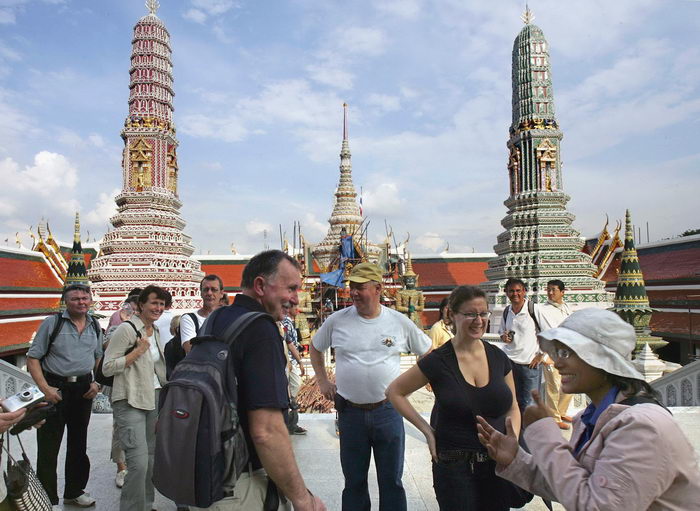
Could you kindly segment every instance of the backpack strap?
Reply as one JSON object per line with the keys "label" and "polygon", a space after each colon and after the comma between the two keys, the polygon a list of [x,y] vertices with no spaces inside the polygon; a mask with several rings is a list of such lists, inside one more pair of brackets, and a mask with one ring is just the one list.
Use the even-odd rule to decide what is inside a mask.
{"label": "backpack strap", "polygon": [[505,324],[508,316],[510,312],[511,306],[509,305],[507,305],[504,310],[502,319],[504,326]]}
{"label": "backpack strap", "polygon": [[125,351],[124,355],[128,354],[136,348],[138,341],[142,336],[140,332],[133,322],[129,320],[125,321],[124,322],[124,323],[128,323],[133,329],[136,335],[137,341],[137,342],[132,345]]}
{"label": "backpack strap", "polygon": [[59,333],[65,321],[65,317],[64,319],[61,311],[54,314],[55,321],[54,326],[49,336],[46,351],[40,360],[42,362],[50,351],[52,345]]}
{"label": "backpack strap", "polygon": [[232,323],[225,331],[221,337],[224,342],[230,346],[231,346],[236,339],[252,322],[261,317],[267,317],[272,321],[273,321],[269,314],[262,312],[252,312],[252,311],[243,314]]}
{"label": "backpack strap", "polygon": [[649,403],[658,405],[665,409],[668,413],[672,415],[671,411],[653,397],[636,395],[634,396],[630,396],[616,404],[632,406],[639,404]]}
{"label": "backpack strap", "polygon": [[528,312],[534,323],[536,328],[536,333],[540,333],[541,332],[541,328],[537,319],[535,315],[535,305],[533,301],[532,300],[528,300]]}
{"label": "backpack strap", "polygon": [[186,315],[190,317],[192,319],[195,329],[195,336],[199,335],[200,326],[197,314],[195,313],[187,313]]}

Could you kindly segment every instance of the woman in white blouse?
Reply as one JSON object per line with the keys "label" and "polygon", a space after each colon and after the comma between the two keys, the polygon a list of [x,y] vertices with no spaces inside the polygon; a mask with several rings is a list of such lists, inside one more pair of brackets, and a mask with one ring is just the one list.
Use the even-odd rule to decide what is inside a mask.
{"label": "woman in white blouse", "polygon": [[125,453],[128,469],[121,494],[120,511],[143,511],[152,509],[154,498],[154,489],[152,481],[153,458],[159,389],[166,382],[164,357],[159,342],[159,331],[153,324],[162,315],[168,296],[168,292],[157,286],[146,286],[139,296],[137,313],[128,321],[121,324],[114,333],[104,356],[103,371],[106,376],[114,376],[112,403],[118,438]]}

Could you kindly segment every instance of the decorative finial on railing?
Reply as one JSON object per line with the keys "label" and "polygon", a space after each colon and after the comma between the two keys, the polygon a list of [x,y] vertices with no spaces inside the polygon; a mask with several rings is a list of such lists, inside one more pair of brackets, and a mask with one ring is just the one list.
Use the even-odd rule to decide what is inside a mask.
{"label": "decorative finial on railing", "polygon": [[157,0],[147,0],[145,4],[150,14],[156,15],[156,12],[160,6],[159,1]]}
{"label": "decorative finial on railing", "polygon": [[528,5],[526,2],[526,8],[524,12],[521,16],[521,18],[525,24],[530,24],[534,21],[535,17],[531,10],[530,10]]}

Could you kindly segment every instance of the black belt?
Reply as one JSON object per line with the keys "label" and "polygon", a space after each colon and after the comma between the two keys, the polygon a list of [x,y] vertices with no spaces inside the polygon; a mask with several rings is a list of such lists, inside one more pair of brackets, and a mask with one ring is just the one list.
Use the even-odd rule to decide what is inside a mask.
{"label": "black belt", "polygon": [[488,461],[490,458],[486,452],[461,449],[455,450],[443,450],[438,452],[438,460],[445,463],[453,463],[461,461],[466,461],[471,464]]}
{"label": "black belt", "polygon": [[348,400],[345,400],[348,406],[349,406],[365,410],[373,410],[380,407],[388,402],[388,398],[383,400],[375,403],[360,404],[354,403]]}
{"label": "black belt", "polygon": [[82,383],[86,382],[90,383],[93,381],[93,377],[92,372],[83,375],[77,376],[63,376],[57,375],[53,373],[45,372],[45,377],[47,381],[51,380],[64,383]]}

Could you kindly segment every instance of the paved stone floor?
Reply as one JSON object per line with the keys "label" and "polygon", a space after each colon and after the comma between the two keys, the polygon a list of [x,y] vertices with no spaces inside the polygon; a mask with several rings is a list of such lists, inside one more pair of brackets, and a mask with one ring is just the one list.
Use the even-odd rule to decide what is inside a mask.
{"label": "paved stone floor", "polygon": [[[293,436],[293,443],[299,465],[309,487],[323,498],[330,510],[339,510],[342,479],[338,453],[338,442],[334,429],[334,414],[304,414],[299,423],[309,430],[307,436]],[[92,467],[88,490],[97,500],[97,509],[107,511],[118,511],[119,491],[114,484],[115,466],[109,460],[112,417],[106,414],[94,414],[91,423],[88,444]],[[403,479],[409,501],[409,509],[413,511],[424,510],[433,511],[438,509],[432,487],[430,463],[424,438],[413,426],[406,423],[406,461]],[[700,408],[690,409],[677,408],[672,410],[696,449],[700,451]],[[21,435],[33,464],[35,461],[35,433],[27,432]],[[370,472],[370,486],[374,509],[378,508],[376,474],[371,467]],[[174,511],[175,504],[159,495],[154,506],[160,511]],[[539,498],[535,498],[525,509],[530,511],[546,509]],[[17,443],[13,441],[12,450],[17,453]],[[59,476],[59,488],[63,487],[63,477]],[[66,506],[67,510],[78,511],[71,506]],[[63,452],[59,466],[63,467]],[[555,509],[562,510],[561,506],[555,504]]]}

